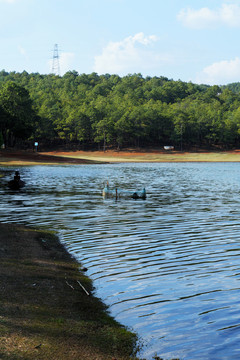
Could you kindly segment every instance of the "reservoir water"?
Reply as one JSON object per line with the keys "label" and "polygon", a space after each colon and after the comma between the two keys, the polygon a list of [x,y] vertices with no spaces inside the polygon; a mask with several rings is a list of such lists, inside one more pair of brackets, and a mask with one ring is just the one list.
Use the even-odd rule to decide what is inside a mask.
{"label": "reservoir water", "polygon": [[[144,345],[140,356],[150,359],[156,353],[165,359],[176,357],[187,360],[204,359],[211,360],[240,359],[240,163],[159,163],[157,164],[123,164],[67,166],[44,166],[22,167],[20,172],[27,185],[20,191],[9,190],[6,185],[17,168],[0,168],[6,177],[1,178],[0,197],[0,216],[1,222],[19,223],[56,231],[68,249],[88,270],[88,275],[93,279],[97,295],[108,305],[113,316],[120,322],[136,331],[143,340]],[[119,199],[104,199],[101,194],[104,184],[107,180],[115,188],[130,190],[146,188],[147,200]]]}

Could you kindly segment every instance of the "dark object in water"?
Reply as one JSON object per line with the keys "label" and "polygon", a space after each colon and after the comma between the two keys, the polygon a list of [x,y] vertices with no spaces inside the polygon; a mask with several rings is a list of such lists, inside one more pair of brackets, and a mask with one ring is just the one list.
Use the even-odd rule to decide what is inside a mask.
{"label": "dark object in water", "polygon": [[139,198],[143,199],[146,199],[146,192],[144,188],[141,192],[134,192],[131,197],[134,199],[141,199]]}
{"label": "dark object in water", "polygon": [[17,190],[25,186],[25,182],[21,180],[12,180],[8,182],[8,187],[13,190]]}
{"label": "dark object in water", "polygon": [[24,187],[25,183],[25,182],[20,179],[20,176],[19,171],[15,171],[15,175],[13,180],[9,181],[8,184],[9,188],[14,189],[12,190],[17,190],[23,187]]}
{"label": "dark object in water", "polygon": [[104,188],[102,193],[104,197],[113,197],[117,199],[122,198],[126,198],[141,199],[145,200],[146,198],[146,191],[144,187],[141,191],[134,191],[120,190],[116,188],[115,190],[110,190],[108,182],[107,181],[107,185]]}

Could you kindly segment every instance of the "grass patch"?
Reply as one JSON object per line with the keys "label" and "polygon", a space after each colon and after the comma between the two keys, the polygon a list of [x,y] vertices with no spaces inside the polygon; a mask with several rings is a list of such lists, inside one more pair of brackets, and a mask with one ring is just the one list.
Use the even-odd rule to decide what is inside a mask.
{"label": "grass patch", "polygon": [[[108,313],[107,307],[97,298],[93,296],[94,291],[92,283],[79,269],[79,264],[67,253],[54,234],[48,233],[11,225],[0,224],[0,286],[1,290],[0,305],[0,358],[5,360],[52,359],[64,360],[87,359],[102,359],[106,360],[116,358],[120,360],[133,358],[137,340],[136,335],[130,332],[113,319]],[[78,280],[90,295],[88,296],[79,285]]]}

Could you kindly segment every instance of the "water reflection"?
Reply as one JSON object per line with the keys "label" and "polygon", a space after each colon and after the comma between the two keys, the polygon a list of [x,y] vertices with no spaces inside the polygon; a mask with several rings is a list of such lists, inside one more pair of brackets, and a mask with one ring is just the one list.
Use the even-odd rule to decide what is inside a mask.
{"label": "water reflection", "polygon": [[[5,177],[1,179],[0,196],[1,200],[0,211],[2,221],[23,223],[57,230],[69,249],[89,270],[89,275],[93,278],[97,293],[109,305],[114,316],[121,322],[132,327],[146,340],[147,346],[144,350],[143,356],[150,359],[155,352],[164,358],[179,357],[186,359],[238,359],[240,330],[239,324],[240,268],[240,224],[239,189],[240,169],[238,164],[126,164],[86,166],[47,166],[25,167],[21,169],[21,175],[28,185],[18,192],[9,191],[5,186],[16,168],[3,169]],[[101,198],[101,190],[106,180],[115,186],[128,190],[146,187],[148,196],[146,201],[127,199],[118,200]]]}

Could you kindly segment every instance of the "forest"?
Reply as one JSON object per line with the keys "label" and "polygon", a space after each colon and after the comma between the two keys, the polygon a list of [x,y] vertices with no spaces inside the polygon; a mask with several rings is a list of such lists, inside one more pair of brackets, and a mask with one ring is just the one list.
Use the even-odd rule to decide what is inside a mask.
{"label": "forest", "polygon": [[235,83],[224,86],[197,85],[190,82],[176,81],[163,77],[144,77],[140,74],[132,74],[122,77],[117,75],[79,74],[75,71],[70,71],[61,77],[53,74],[45,75],[24,72],[20,73],[1,70],[0,75],[0,143],[8,147],[18,147],[26,149],[32,147],[36,140],[42,148],[64,147],[71,149],[102,149],[113,148],[120,149],[128,147],[155,147],[160,148],[167,145],[173,146],[179,150],[188,150],[197,148],[214,149],[232,149],[240,146],[240,83]]}

